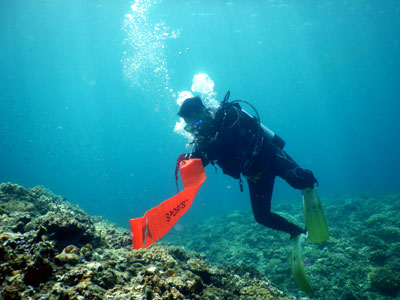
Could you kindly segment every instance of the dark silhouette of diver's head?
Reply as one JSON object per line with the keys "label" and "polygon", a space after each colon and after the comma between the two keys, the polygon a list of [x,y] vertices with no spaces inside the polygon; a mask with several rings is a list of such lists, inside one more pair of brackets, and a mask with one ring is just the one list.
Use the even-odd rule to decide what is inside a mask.
{"label": "dark silhouette of diver's head", "polygon": [[184,119],[186,123],[189,123],[196,120],[201,118],[206,108],[205,107],[202,102],[200,97],[199,96],[195,96],[195,97],[188,98],[184,101],[179,110],[178,115]]}
{"label": "dark silhouette of diver's head", "polygon": [[185,130],[192,133],[196,136],[203,135],[207,135],[212,127],[213,120],[213,116],[210,110],[203,104],[201,99],[198,95],[194,97],[188,98],[184,101],[179,110],[178,115],[183,118],[186,124]]}

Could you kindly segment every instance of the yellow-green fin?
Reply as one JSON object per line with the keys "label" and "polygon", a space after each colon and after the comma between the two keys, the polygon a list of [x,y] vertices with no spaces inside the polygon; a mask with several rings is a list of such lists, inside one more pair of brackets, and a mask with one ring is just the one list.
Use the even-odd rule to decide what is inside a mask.
{"label": "yellow-green fin", "polygon": [[301,243],[302,235],[297,235],[299,236],[296,236],[294,241],[294,245],[291,257],[291,271],[295,281],[299,288],[304,292],[309,294],[313,292],[313,289],[305,273],[303,264],[302,249]]}
{"label": "yellow-green fin", "polygon": [[329,236],[329,231],[327,223],[324,212],[322,208],[320,200],[316,189],[308,188],[302,191],[303,195],[304,212],[306,228],[308,232],[308,236],[311,242],[316,243],[320,243],[328,240]]}

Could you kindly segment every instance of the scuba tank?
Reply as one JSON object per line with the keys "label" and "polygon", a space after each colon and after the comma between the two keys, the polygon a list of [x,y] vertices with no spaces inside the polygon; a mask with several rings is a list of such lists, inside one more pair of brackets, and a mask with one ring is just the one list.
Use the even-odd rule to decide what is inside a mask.
{"label": "scuba tank", "polygon": [[263,130],[268,141],[275,145],[276,146],[280,149],[283,149],[285,145],[285,141],[281,138],[278,135],[263,124],[261,123],[260,125]]}
{"label": "scuba tank", "polygon": [[[254,148],[255,148],[253,153],[254,155],[258,154],[258,151],[262,144],[264,137],[268,142],[273,144],[280,149],[283,149],[285,145],[285,141],[281,138],[274,132],[262,123],[261,123],[259,115],[257,110],[252,104],[247,101],[243,100],[235,100],[229,103],[230,104],[242,102],[250,106],[255,112],[256,116],[253,116],[241,108],[241,111],[251,118],[255,120],[259,127],[257,134],[257,139],[256,137],[257,142]],[[227,104],[228,106],[228,101],[230,94],[228,90],[221,104],[224,110]]]}
{"label": "scuba tank", "polygon": [[[280,149],[283,149],[286,143],[285,142],[282,138],[281,138],[274,132],[262,123],[260,121],[260,126],[264,133],[264,137],[268,142],[273,144]],[[251,115],[246,111],[242,109],[243,112],[250,117],[254,119],[255,119],[255,117]],[[236,101],[240,101],[241,102],[245,100],[234,100]]]}

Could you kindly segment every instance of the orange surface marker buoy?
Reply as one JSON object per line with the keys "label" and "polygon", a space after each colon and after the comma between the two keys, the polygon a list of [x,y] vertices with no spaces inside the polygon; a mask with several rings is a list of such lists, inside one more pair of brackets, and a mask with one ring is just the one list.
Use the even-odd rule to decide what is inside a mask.
{"label": "orange surface marker buoy", "polygon": [[184,189],[173,197],[166,200],[159,205],[146,212],[142,218],[130,219],[130,223],[132,235],[133,249],[145,248],[162,238],[176,223],[182,215],[188,211],[198,190],[205,180],[206,178],[204,168],[200,159],[192,159],[188,160],[184,160],[180,162],[180,171]]}

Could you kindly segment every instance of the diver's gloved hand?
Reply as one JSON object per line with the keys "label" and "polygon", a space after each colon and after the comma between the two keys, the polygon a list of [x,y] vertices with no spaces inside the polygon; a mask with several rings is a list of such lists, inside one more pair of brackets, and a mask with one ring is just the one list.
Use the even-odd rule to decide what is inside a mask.
{"label": "diver's gloved hand", "polygon": [[182,156],[184,155],[184,158],[181,160],[186,160],[200,158],[204,167],[205,167],[209,164],[210,160],[208,159],[207,154],[200,152],[194,152],[187,154],[182,154]]}
{"label": "diver's gloved hand", "polygon": [[182,154],[178,157],[177,162],[177,164],[178,166],[180,162],[185,160],[189,160],[189,159],[193,158],[193,157],[192,153],[188,153],[190,154]]}

